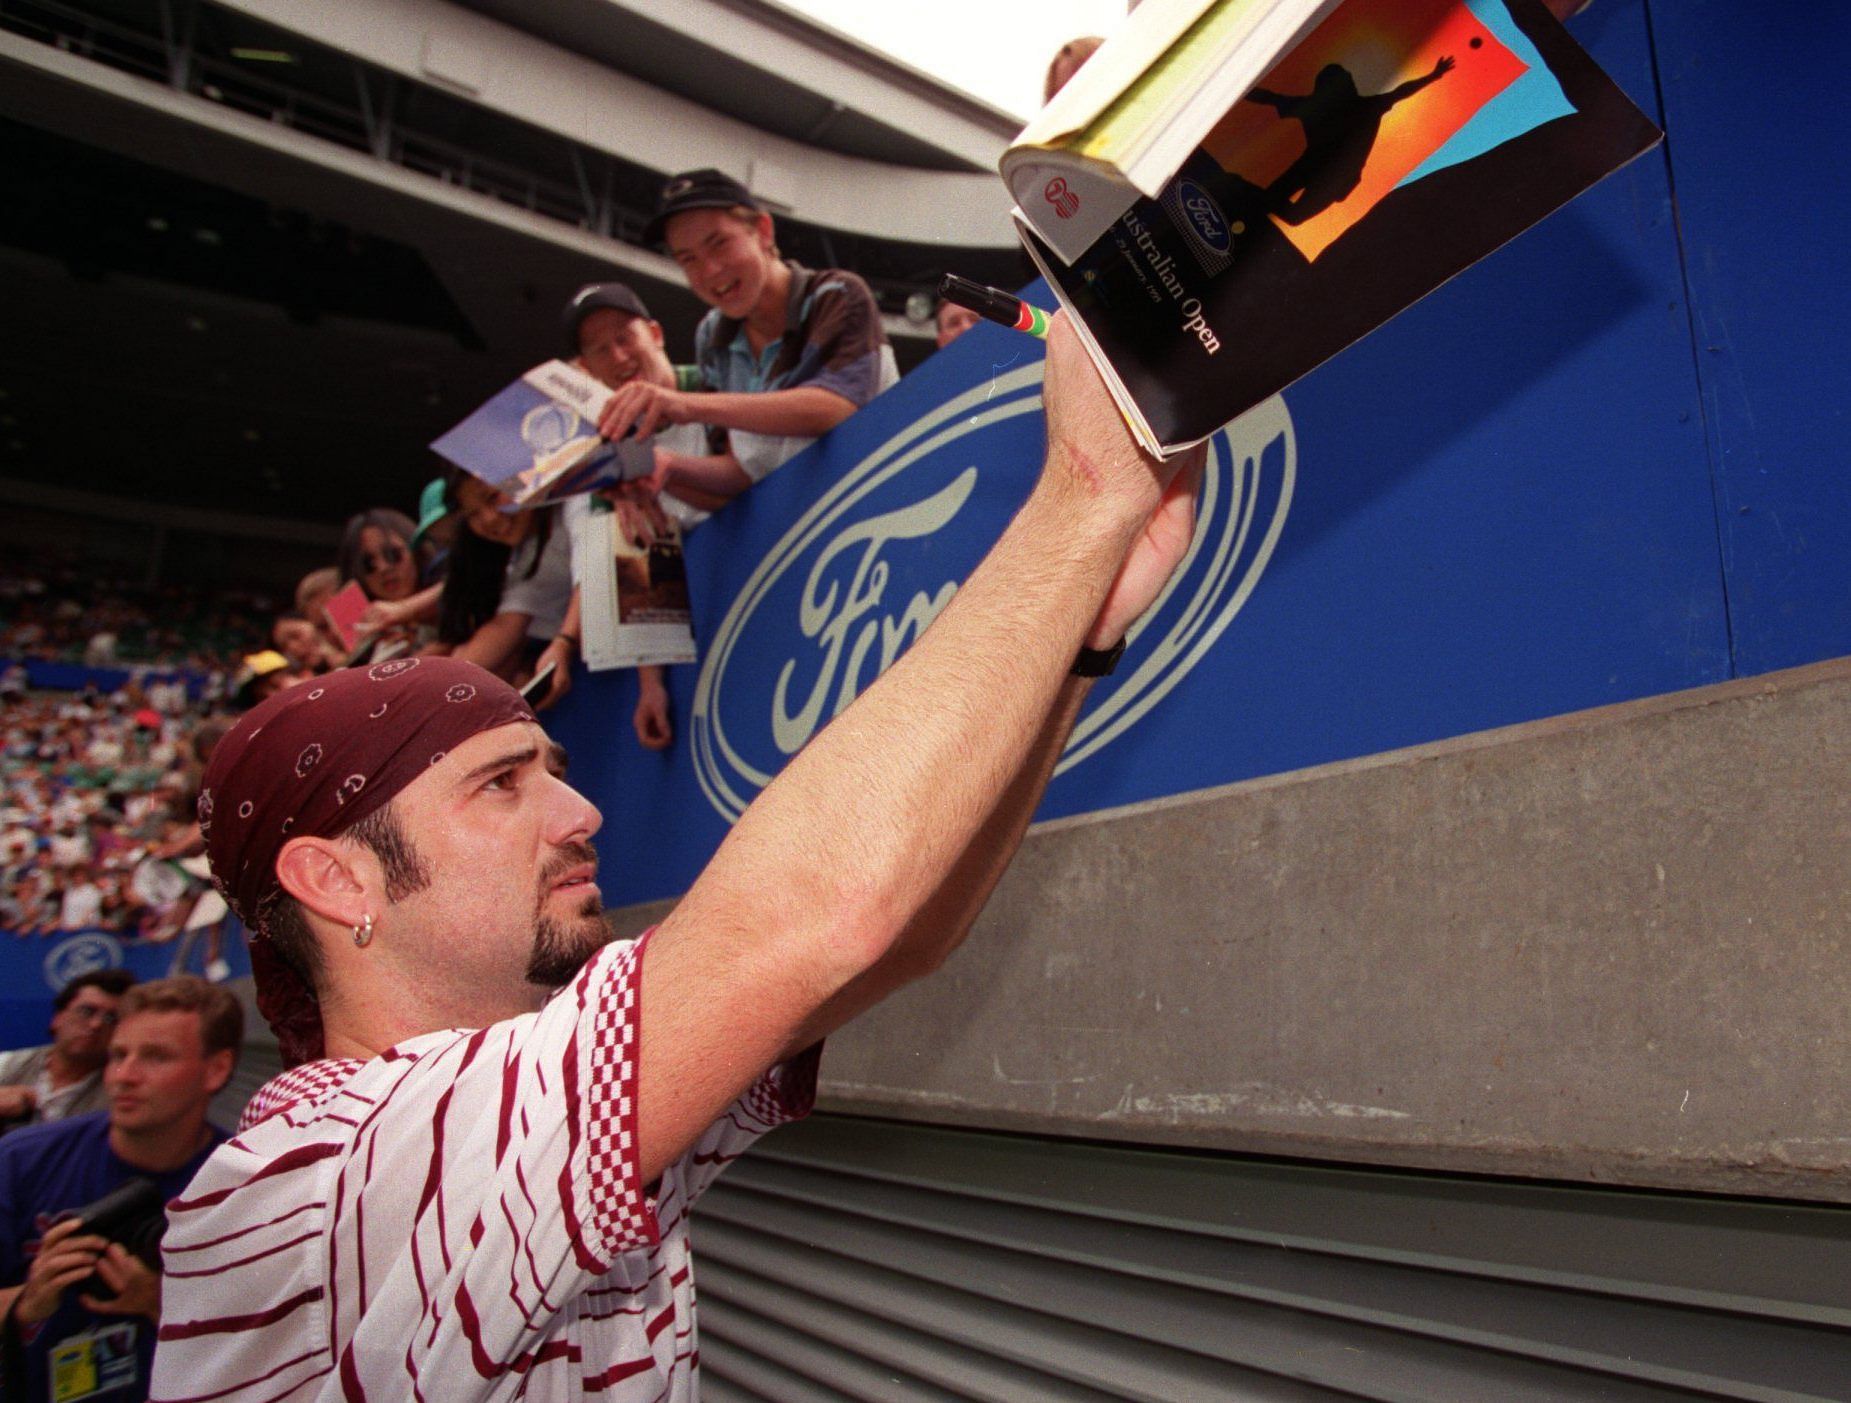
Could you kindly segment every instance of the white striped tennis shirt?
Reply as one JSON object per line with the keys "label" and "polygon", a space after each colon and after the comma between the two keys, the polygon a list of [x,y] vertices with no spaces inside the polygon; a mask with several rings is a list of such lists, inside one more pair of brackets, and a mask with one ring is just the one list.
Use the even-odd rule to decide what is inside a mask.
{"label": "white striped tennis shirt", "polygon": [[810,1109],[820,1047],[764,1075],[661,1178],[652,1198],[639,1180],[636,1158],[636,1054],[642,1029],[638,979],[646,941],[608,946],[539,1012],[476,1030],[418,1036],[369,1061],[321,1061],[283,1073],[254,1098],[239,1136],[223,1145],[169,1210],[162,1319],[151,1395],[162,1403],[280,1403],[284,1400],[607,1400],[611,1403],[682,1403],[699,1395],[687,1210],[706,1185],[760,1134]]}

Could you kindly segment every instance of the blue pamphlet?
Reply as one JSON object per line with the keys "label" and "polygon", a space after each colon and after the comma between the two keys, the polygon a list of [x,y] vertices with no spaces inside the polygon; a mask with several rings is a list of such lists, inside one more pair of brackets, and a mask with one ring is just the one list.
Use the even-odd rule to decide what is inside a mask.
{"label": "blue pamphlet", "polygon": [[654,448],[645,441],[608,442],[599,435],[596,422],[613,391],[579,368],[554,359],[528,371],[431,444],[433,450],[448,461],[504,492],[514,510],[534,507],[648,475],[654,468]]}

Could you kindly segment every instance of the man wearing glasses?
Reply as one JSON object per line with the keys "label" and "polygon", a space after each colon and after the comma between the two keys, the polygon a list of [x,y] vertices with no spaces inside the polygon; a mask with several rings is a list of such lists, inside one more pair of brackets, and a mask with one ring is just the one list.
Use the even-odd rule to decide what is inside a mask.
{"label": "man wearing glasses", "polygon": [[99,969],[75,976],[55,995],[50,1044],[0,1055],[0,1134],[23,1125],[63,1119],[104,1109],[107,1103],[101,1076],[122,995],[136,982],[133,975],[123,969]]}

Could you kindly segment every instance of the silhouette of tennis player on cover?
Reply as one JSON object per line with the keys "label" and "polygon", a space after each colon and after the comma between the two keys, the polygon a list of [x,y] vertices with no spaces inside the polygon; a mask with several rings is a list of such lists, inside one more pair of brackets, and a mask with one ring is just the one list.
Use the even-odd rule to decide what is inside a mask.
{"label": "silhouette of tennis player on cover", "polygon": [[1301,96],[1282,95],[1257,86],[1247,94],[1247,100],[1271,106],[1283,117],[1298,120],[1305,128],[1306,150],[1266,190],[1269,211],[1289,225],[1300,225],[1347,197],[1358,185],[1383,120],[1389,110],[1454,69],[1454,60],[1448,56],[1440,58],[1430,72],[1379,95],[1360,95],[1352,75],[1342,64],[1329,63],[1317,73],[1312,93]]}

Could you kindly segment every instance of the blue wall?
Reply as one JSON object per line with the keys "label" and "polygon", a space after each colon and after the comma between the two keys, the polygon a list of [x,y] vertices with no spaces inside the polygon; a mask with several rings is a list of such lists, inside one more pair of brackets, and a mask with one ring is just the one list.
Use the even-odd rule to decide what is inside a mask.
{"label": "blue wall", "polygon": [[1843,92],[1846,60],[1851,57],[1851,9],[1838,5],[1734,5],[1715,0],[1654,0],[1650,7],[1689,297],[1692,358],[1708,463],[1714,476],[1735,668],[1746,676],[1851,651],[1851,475],[1848,471],[1846,405],[1851,389],[1846,327],[1851,324],[1851,260],[1847,260],[1845,226],[1851,203],[1842,157],[1851,129]]}
{"label": "blue wall", "polygon": [[[1851,652],[1851,524],[1844,476],[1847,282],[1835,240],[1851,194],[1831,163],[1844,126],[1836,69],[1851,20],[1827,7],[1752,7],[1692,0],[1600,0],[1570,28],[1668,134],[1668,141],[1246,418],[1221,444],[1202,551],[1110,683],[1099,688],[1041,816],[1079,813]],[[803,604],[877,599],[844,640],[969,570],[1029,486],[1042,447],[1032,343],[987,325],[967,336],[692,536],[688,548],[704,662],[672,671],[678,741],[665,757],[641,752],[628,729],[635,681],[627,674],[584,675],[552,726],[573,752],[574,778],[602,804],[607,898],[624,904],[685,890],[737,811],[786,754],[772,723],[779,675],[802,697],[828,665],[827,635],[805,636]],[[935,504],[945,520],[930,532],[882,542],[875,567],[856,526]]]}
{"label": "blue wall", "polygon": [[[47,1043],[52,998],[71,978],[97,968],[125,967],[142,982],[181,972],[203,974],[206,946],[203,933],[184,943],[145,944],[126,939],[119,933],[96,931],[40,937],[22,937],[0,930],[0,1050]],[[233,922],[227,928],[220,952],[230,970],[228,978],[244,977],[251,973],[243,929]],[[181,955],[187,956],[184,968],[178,966]]]}

